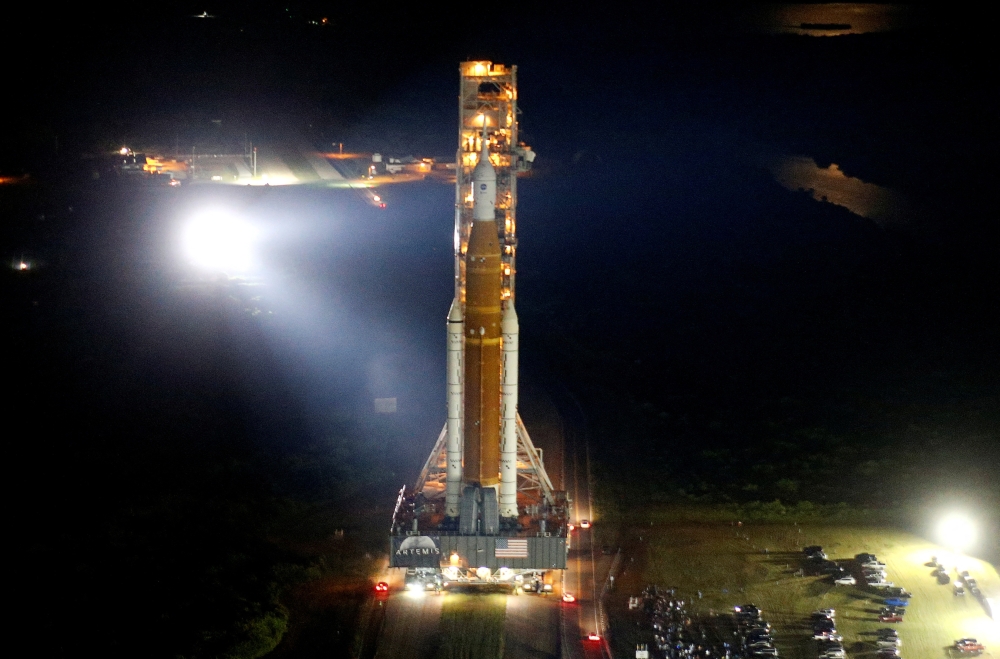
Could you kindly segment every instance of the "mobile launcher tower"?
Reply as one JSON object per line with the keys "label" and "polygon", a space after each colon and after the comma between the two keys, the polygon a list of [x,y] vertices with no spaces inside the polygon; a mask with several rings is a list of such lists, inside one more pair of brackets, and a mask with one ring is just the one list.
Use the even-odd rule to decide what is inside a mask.
{"label": "mobile launcher tower", "polygon": [[569,502],[565,492],[555,491],[543,465],[542,452],[535,448],[518,413],[518,321],[515,307],[517,174],[528,170],[536,154],[518,140],[516,68],[485,61],[461,63],[454,240],[455,292],[447,322],[447,421],[412,490],[404,487],[396,503],[391,526],[390,567],[407,568],[407,588],[438,588],[456,584],[475,585],[499,584],[544,590],[546,571],[566,569]]}

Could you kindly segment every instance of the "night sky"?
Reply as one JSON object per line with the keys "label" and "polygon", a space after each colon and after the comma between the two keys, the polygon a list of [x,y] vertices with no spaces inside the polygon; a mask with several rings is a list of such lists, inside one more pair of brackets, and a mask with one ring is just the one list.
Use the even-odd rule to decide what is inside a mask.
{"label": "night sky", "polygon": [[[304,547],[337,528],[358,529],[354,555],[378,549],[361,518],[387,520],[395,489],[415,476],[444,419],[444,319],[450,300],[452,187],[436,181],[386,187],[384,212],[342,191],[187,187],[177,190],[135,188],[89,178],[89,156],[127,144],[151,150],[242,149],[244,138],[275,148],[292,143],[448,159],[454,152],[458,61],[483,58],[518,66],[522,137],[539,154],[532,176],[520,181],[518,306],[526,387],[573,396],[587,410],[600,474],[626,502],[804,502],[891,510],[898,524],[920,531],[919,516],[953,502],[973,511],[995,531],[1000,500],[1000,286],[997,275],[995,55],[973,17],[903,8],[879,15],[885,31],[822,38],[788,34],[787,18],[763,9],[523,8],[506,16],[454,15],[426,8],[307,3],[155,4],[117,12],[87,7],[8,20],[3,41],[6,82],[0,175],[31,181],[0,185],[5,258],[31,257],[37,269],[3,275],[3,311],[12,353],[7,371],[9,496],[23,555],[24,600],[37,610],[31,629],[66,655],[113,609],[129,622],[101,640],[113,655],[153,646],[166,655],[208,656],[239,641],[238,621],[266,617],[282,588],[302,581],[316,555]],[[259,286],[192,278],[167,247],[179,219],[204,203],[226,203],[268,227],[268,278]],[[790,161],[830,177],[838,170],[874,197],[843,201],[778,181]],[[399,415],[377,419],[366,405],[379,396],[399,396]],[[62,605],[89,611],[66,624],[56,612]],[[997,560],[996,537],[977,550]],[[346,559],[331,571],[362,570]]]}

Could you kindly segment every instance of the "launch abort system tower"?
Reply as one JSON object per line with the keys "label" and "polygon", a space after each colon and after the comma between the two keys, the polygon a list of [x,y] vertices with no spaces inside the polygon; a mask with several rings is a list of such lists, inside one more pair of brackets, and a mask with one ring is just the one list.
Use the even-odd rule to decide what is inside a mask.
{"label": "launch abort system tower", "polygon": [[543,465],[542,452],[535,448],[517,411],[518,387],[518,321],[515,309],[517,174],[529,170],[535,154],[518,139],[516,68],[485,61],[461,63],[454,239],[454,297],[447,321],[447,421],[413,489],[401,491],[392,520],[390,566],[408,568],[420,583],[430,586],[448,583],[518,583],[552,569],[565,569],[569,504],[565,492],[555,491]]}

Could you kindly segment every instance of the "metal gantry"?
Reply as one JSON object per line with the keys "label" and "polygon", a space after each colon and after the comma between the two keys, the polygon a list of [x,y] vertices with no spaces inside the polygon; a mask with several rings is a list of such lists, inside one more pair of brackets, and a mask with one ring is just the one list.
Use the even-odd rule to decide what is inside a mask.
{"label": "metal gantry", "polygon": [[473,199],[472,192],[472,173],[480,156],[484,132],[488,143],[489,156],[497,175],[496,190],[497,230],[502,244],[502,293],[504,300],[514,299],[515,287],[517,239],[516,234],[517,174],[529,170],[536,154],[519,140],[516,67],[485,61],[468,61],[460,65],[459,124],[459,146],[456,158],[456,189],[454,243],[456,297],[464,304],[465,298],[464,256],[467,249],[472,220]]}
{"label": "metal gantry", "polygon": [[[517,492],[525,498],[518,504],[535,505],[545,502],[550,505],[556,505],[556,494],[544,466],[542,450],[535,447],[523,422],[518,414],[517,425],[518,434],[517,451],[517,471],[518,477]],[[423,493],[426,498],[433,500],[444,496],[447,471],[446,426],[441,432],[421,471],[415,486],[415,491]]]}

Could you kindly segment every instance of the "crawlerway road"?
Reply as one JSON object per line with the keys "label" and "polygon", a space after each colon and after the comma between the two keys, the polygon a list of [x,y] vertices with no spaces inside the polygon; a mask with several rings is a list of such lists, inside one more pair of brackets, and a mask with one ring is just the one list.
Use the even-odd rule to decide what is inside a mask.
{"label": "crawlerway road", "polygon": [[560,415],[563,420],[565,443],[566,487],[573,500],[576,529],[571,535],[572,542],[565,574],[565,589],[576,596],[576,603],[564,605],[562,638],[563,644],[562,656],[566,659],[598,659],[606,656],[604,642],[587,639],[589,634],[598,633],[603,637],[603,627],[597,600],[600,593],[598,586],[604,579],[598,580],[603,566],[595,555],[592,528],[584,529],[579,525],[584,519],[595,525],[599,523],[595,518],[590,487],[591,479],[586,419],[582,409],[567,392],[557,397]]}

